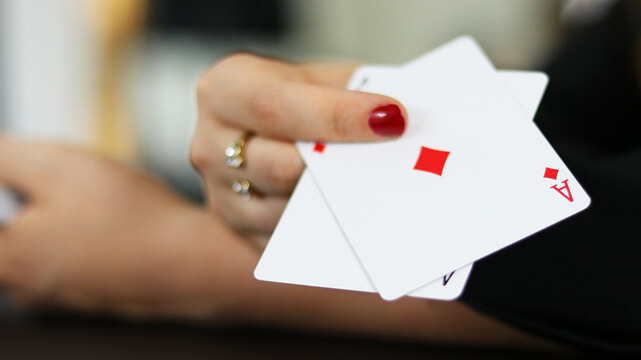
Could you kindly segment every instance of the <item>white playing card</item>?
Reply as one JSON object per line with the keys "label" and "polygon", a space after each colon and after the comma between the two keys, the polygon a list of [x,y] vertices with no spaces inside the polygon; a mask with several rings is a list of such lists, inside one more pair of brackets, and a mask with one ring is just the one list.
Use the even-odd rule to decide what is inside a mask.
{"label": "white playing card", "polygon": [[[268,244],[255,271],[255,275],[259,280],[368,292],[376,291],[349,245],[336,221],[309,173],[305,170],[283,215]],[[508,72],[499,71],[500,78],[522,104],[528,114],[533,117],[547,83],[547,77],[541,73],[512,71]],[[472,265],[468,265],[460,269],[445,275],[413,292],[408,296],[445,300],[455,299],[462,291],[471,269]],[[381,73],[399,71],[399,69],[391,66],[364,66],[355,71],[348,86],[350,88],[362,87],[363,83]]]}
{"label": "white playing card", "polygon": [[5,225],[13,221],[18,212],[19,208],[19,203],[15,195],[7,189],[0,185],[0,225]]}
{"label": "white playing card", "polygon": [[401,139],[384,143],[350,144],[328,144],[322,152],[314,151],[314,144],[299,143],[299,150],[324,197],[376,289],[384,299],[392,300],[415,290],[450,271],[470,263],[547,227],[586,208],[591,200],[526,114],[500,81],[490,63],[472,39],[460,38],[432,52],[414,64],[411,72],[387,76],[381,74],[363,86],[362,91],[381,93],[397,98],[407,107],[410,121],[407,131]]}
{"label": "white playing card", "polygon": [[[364,271],[309,173],[305,170],[254,272],[255,277],[260,280],[311,286],[366,292],[377,292]],[[433,299],[450,300],[459,296],[469,275],[472,265],[468,265],[437,280],[413,292],[410,296]]]}
{"label": "white playing card", "polygon": [[[548,82],[548,78],[545,73],[537,71],[507,70],[498,70],[497,74],[500,80],[515,99],[529,118],[533,119]],[[359,89],[365,86],[369,80],[379,74],[392,74],[396,71],[412,71],[412,66],[418,66],[418,64],[412,62],[402,68],[386,65],[368,65],[362,66],[356,69],[350,79],[347,88],[352,90]]]}

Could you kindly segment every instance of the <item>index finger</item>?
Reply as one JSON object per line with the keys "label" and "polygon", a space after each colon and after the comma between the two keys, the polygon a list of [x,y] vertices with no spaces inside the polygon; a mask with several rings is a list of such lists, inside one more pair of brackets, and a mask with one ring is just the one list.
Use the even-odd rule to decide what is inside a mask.
{"label": "index finger", "polygon": [[[407,114],[401,103],[394,99],[383,95],[346,90],[336,87],[341,81],[346,82],[349,68],[333,68],[326,66],[299,66],[269,59],[264,59],[249,55],[237,55],[218,64],[204,76],[199,85],[198,97],[200,117],[204,119],[213,116],[235,127],[246,129],[271,137],[292,140],[351,141],[376,141],[400,136],[405,131]],[[320,81],[326,73],[326,81]]]}

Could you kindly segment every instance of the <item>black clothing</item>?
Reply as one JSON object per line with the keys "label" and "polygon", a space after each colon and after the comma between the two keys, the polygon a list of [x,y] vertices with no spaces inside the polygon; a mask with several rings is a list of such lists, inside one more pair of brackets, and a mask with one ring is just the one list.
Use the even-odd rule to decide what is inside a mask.
{"label": "black clothing", "polygon": [[585,211],[535,235],[477,262],[461,300],[474,308],[534,333],[576,346],[609,352],[641,354],[641,129],[641,95],[637,81],[641,58],[635,55],[641,20],[636,12],[627,9],[633,2],[621,2],[614,7],[608,17],[572,38],[558,58],[546,70],[551,80],[535,121],[591,197],[593,205]]}

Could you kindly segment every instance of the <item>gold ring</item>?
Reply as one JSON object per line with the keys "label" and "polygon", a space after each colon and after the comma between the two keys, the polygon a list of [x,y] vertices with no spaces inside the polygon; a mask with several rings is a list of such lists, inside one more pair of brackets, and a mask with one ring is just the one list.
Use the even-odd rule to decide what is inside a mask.
{"label": "gold ring", "polygon": [[225,163],[228,167],[237,169],[241,167],[244,163],[243,150],[246,143],[251,134],[249,133],[244,133],[235,141],[233,145],[226,148],[225,151]]}
{"label": "gold ring", "polygon": [[250,183],[246,180],[242,179],[237,179],[232,183],[231,188],[234,193],[241,195],[244,199],[245,200],[249,200],[251,197],[250,189],[251,187]]}

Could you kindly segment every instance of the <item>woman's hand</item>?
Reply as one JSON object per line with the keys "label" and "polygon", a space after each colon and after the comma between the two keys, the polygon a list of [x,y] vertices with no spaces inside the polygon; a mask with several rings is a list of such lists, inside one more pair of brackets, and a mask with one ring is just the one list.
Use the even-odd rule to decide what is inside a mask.
{"label": "woman's hand", "polygon": [[[17,142],[0,137],[0,183],[18,191],[29,199],[12,224],[0,228],[0,290],[24,305],[30,307],[67,307],[132,315],[177,316],[212,316],[219,308],[219,301],[228,290],[223,269],[229,261],[229,244],[241,242],[217,220],[204,211],[185,202],[148,177],[113,162],[79,152],[52,146]],[[242,262],[243,256],[237,256],[237,261]]]}
{"label": "woman's hand", "polygon": [[[406,125],[406,112],[398,101],[381,95],[343,90],[355,66],[333,63],[295,64],[243,54],[228,57],[211,68],[201,79],[198,88],[199,119],[191,150],[192,163],[204,178],[209,204],[231,227],[244,236],[262,244],[273,230],[296,183],[302,172],[304,165],[293,144],[292,140],[329,141],[375,141],[393,138],[402,135]],[[252,134],[241,147],[242,164],[237,169],[225,163],[226,148],[233,146],[235,141],[248,133]],[[250,183],[251,198],[234,193],[231,187],[236,181],[241,189],[244,181]]]}

